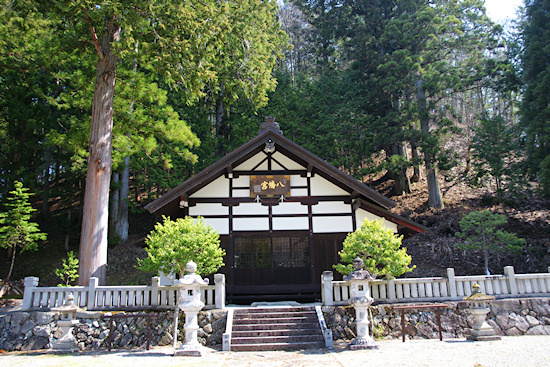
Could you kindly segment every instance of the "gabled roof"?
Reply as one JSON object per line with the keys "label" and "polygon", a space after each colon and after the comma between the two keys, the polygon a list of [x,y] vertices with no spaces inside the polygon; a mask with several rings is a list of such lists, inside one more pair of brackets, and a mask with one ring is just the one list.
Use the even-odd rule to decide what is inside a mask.
{"label": "gabled roof", "polygon": [[341,171],[302,147],[283,136],[274,120],[269,118],[262,126],[259,135],[223,157],[219,160],[179,185],[145,207],[149,212],[159,215],[169,215],[176,212],[179,208],[179,203],[182,197],[188,197],[221,176],[232,173],[234,167],[238,166],[263,150],[267,141],[271,139],[275,144],[276,150],[292,159],[304,167],[313,175],[317,174],[350,193],[352,199],[361,199],[362,206],[367,205],[371,208],[375,208],[384,213],[387,219],[419,232],[423,232],[423,227],[409,220],[400,217],[387,210],[397,205],[393,201],[380,194],[366,185]]}

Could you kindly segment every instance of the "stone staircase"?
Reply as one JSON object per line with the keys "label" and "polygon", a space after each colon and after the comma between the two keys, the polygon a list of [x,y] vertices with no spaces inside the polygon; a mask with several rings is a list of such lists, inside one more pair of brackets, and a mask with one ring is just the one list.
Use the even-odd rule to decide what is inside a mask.
{"label": "stone staircase", "polygon": [[286,350],[295,350],[325,347],[324,337],[314,307],[280,307],[275,308],[259,308],[239,309],[234,311],[230,351],[263,351]]}

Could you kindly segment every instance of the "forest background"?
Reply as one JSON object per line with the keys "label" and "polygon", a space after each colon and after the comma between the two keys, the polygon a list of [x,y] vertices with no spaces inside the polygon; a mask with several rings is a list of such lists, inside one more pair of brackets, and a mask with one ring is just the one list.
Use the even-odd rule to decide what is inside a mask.
{"label": "forest background", "polygon": [[[404,241],[418,268],[410,276],[441,275],[446,267],[454,266],[459,274],[481,274],[481,255],[456,248],[459,219],[469,211],[486,208],[508,216],[507,230],[527,239],[527,247],[518,255],[502,253],[494,260],[492,272],[499,273],[504,265],[515,265],[518,272],[546,271],[550,261],[550,153],[550,3],[542,0],[527,0],[516,21],[503,26],[490,21],[480,0],[434,0],[314,1],[296,0],[277,5],[273,2],[249,1],[204,2],[222,4],[229,20],[222,24],[203,24],[202,34],[212,37],[212,49],[201,50],[201,62],[156,69],[155,57],[167,59],[170,53],[140,53],[148,45],[128,38],[119,49],[113,113],[112,175],[110,179],[108,283],[143,283],[144,275],[131,269],[136,257],[143,257],[142,240],[156,221],[142,207],[255,136],[265,116],[274,115],[286,137],[399,203],[393,211],[427,226],[429,230]],[[0,17],[0,199],[2,206],[15,181],[21,181],[33,193],[32,204],[38,210],[35,219],[49,238],[39,244],[39,251],[24,253],[18,258],[12,279],[30,275],[39,276],[43,284],[57,284],[54,271],[69,250],[78,251],[82,217],[97,56],[89,30],[95,18],[102,22],[111,3],[77,2],[82,8],[49,7],[50,2],[2,1]],[[200,50],[187,44],[174,52],[188,60],[196,58]],[[123,29],[145,29],[138,13]],[[175,17],[164,26],[176,29],[192,20]],[[0,269],[9,268],[10,249],[3,249]],[[91,15],[79,23],[70,21],[86,8]],[[127,3],[121,0],[115,14],[124,14]]]}

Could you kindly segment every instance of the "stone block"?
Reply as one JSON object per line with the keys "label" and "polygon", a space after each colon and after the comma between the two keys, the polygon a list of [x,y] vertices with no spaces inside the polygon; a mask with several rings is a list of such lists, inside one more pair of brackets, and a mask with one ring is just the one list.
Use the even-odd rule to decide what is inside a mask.
{"label": "stone block", "polygon": [[537,318],[530,315],[526,315],[525,318],[527,322],[528,322],[530,326],[536,326],[540,324],[540,322]]}
{"label": "stone block", "polygon": [[515,319],[515,327],[523,333],[524,333],[529,329],[530,325],[526,320],[525,318],[519,315],[516,315]]}
{"label": "stone block", "polygon": [[171,344],[173,340],[172,336],[169,332],[165,331],[161,334],[161,337],[158,344],[160,346],[170,345]]}
{"label": "stone block", "polygon": [[21,334],[25,334],[36,326],[35,322],[34,322],[29,319],[28,318],[25,322],[21,327],[20,332]]}
{"label": "stone block", "polygon": [[101,331],[101,332],[98,337],[100,339],[106,339],[109,335],[110,330],[106,329],[108,330],[105,330]]}
{"label": "stone block", "polygon": [[79,319],[100,319],[103,313],[100,311],[78,311],[76,315],[76,318]]}
{"label": "stone block", "polygon": [[496,320],[487,320],[487,322],[495,332],[495,334],[499,336],[503,336],[505,335],[504,332],[500,327],[495,321]]}
{"label": "stone block", "polygon": [[506,336],[519,336],[523,335],[523,333],[515,327],[513,327],[511,328],[506,330],[505,333]]}
{"label": "stone block", "polygon": [[38,312],[36,315],[36,323],[39,325],[45,325],[51,323],[54,319],[55,313],[53,312]]}
{"label": "stone block", "polygon": [[51,328],[49,324],[47,325],[37,325],[37,326],[33,328],[33,334],[34,336],[49,337],[51,333]]}
{"label": "stone block", "polygon": [[495,320],[502,330],[506,331],[506,330],[510,329],[515,326],[515,319],[511,317],[510,316],[507,311],[502,311],[496,316]]}
{"label": "stone block", "polygon": [[21,329],[21,325],[17,324],[12,324],[9,330],[10,333],[16,335],[18,335],[19,334]]}
{"label": "stone block", "polygon": [[205,333],[210,334],[211,334],[213,330],[212,328],[212,324],[208,324],[206,325],[205,325],[203,329]]}
{"label": "stone block", "polygon": [[434,330],[426,323],[421,322],[417,324],[416,323],[416,328],[418,335],[420,335],[424,336],[428,338],[433,338],[434,332]]}
{"label": "stone block", "polygon": [[48,337],[38,336],[32,336],[28,338],[26,342],[22,343],[20,350],[26,351],[33,350],[45,349],[47,348],[49,343],[49,339]]}
{"label": "stone block", "polygon": [[544,299],[530,299],[531,307],[530,307],[537,315],[541,316],[550,317],[550,299],[546,298]]}
{"label": "stone block", "polygon": [[498,300],[500,301],[490,303],[490,307],[493,313],[496,314],[500,313],[502,311],[516,311],[522,308],[520,306],[520,301],[517,299],[506,299],[504,300]]}
{"label": "stone block", "polygon": [[25,312],[16,312],[11,315],[11,323],[14,324],[22,325],[29,319],[30,315],[29,313]]}
{"label": "stone block", "polygon": [[212,316],[214,320],[214,321],[219,320],[226,317],[227,313],[227,311],[219,310],[214,310],[216,311],[212,311]]}
{"label": "stone block", "polygon": [[539,325],[531,328],[526,332],[526,335],[550,335],[550,325]]}

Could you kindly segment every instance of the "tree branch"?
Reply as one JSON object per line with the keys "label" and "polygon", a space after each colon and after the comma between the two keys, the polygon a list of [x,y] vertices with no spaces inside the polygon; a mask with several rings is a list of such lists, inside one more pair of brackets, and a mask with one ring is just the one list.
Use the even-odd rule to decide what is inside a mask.
{"label": "tree branch", "polygon": [[94,44],[95,48],[100,60],[104,60],[104,55],[101,48],[96,32],[88,15],[87,9],[85,7],[84,9],[85,21],[87,22],[89,27],[92,38],[92,43]]}

